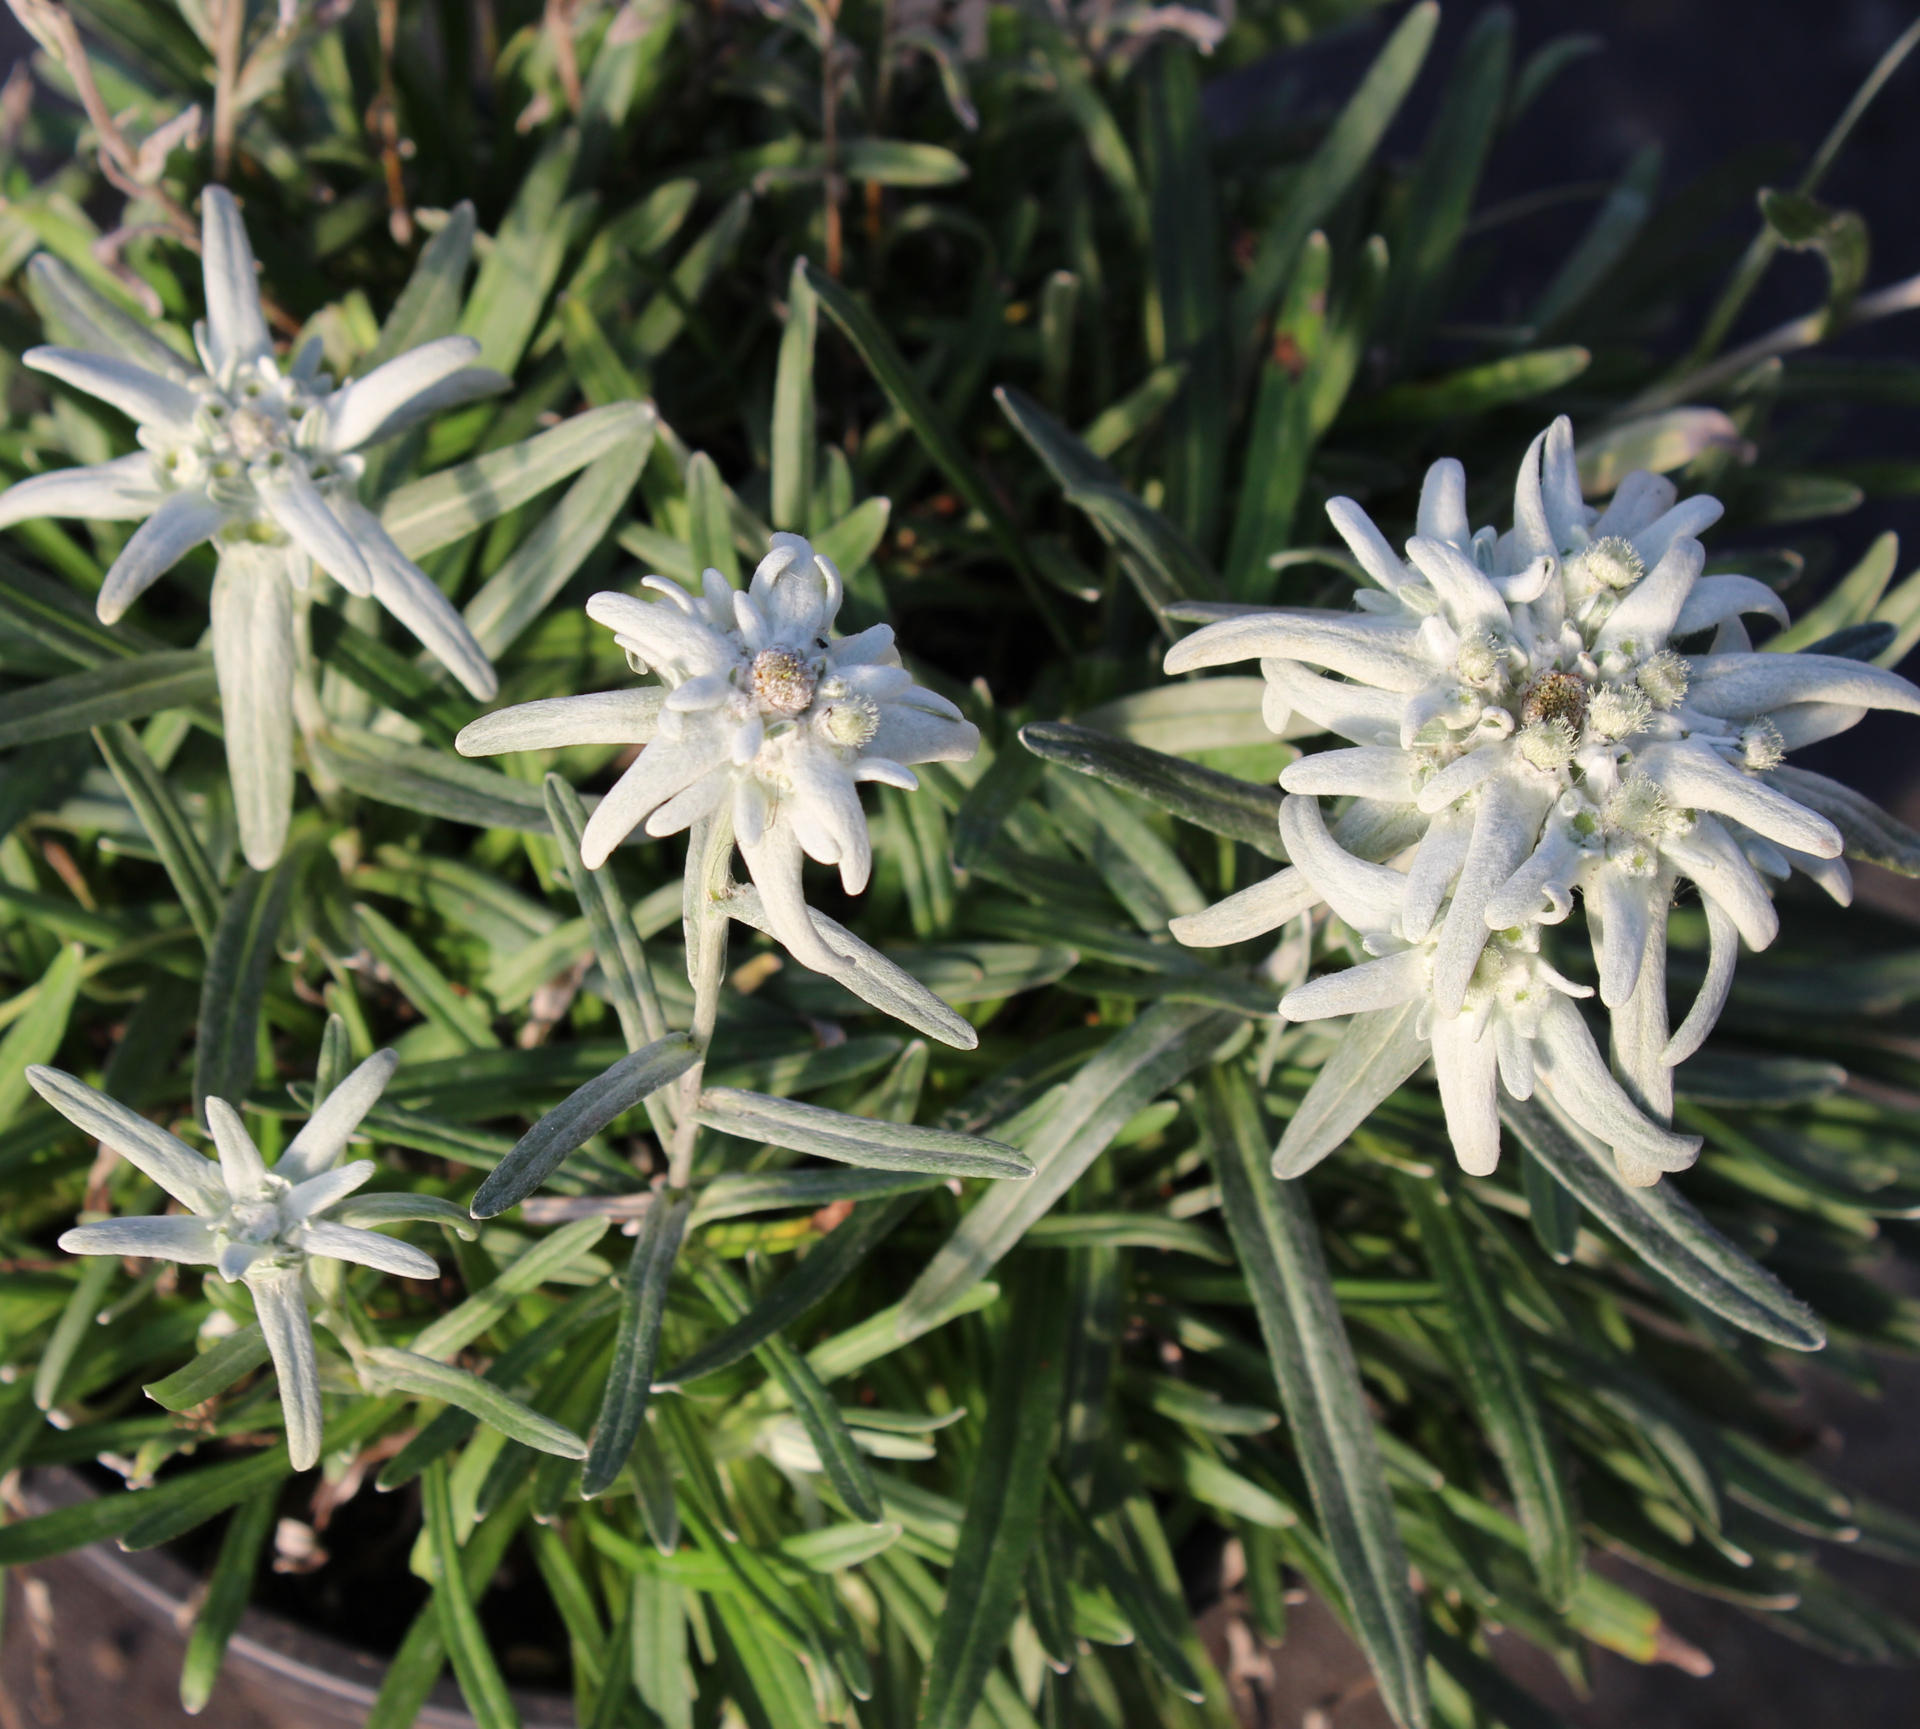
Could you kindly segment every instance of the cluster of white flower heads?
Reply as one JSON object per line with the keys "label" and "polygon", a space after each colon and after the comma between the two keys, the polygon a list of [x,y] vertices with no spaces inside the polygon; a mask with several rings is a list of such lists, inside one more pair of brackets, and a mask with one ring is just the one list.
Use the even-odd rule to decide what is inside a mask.
{"label": "cluster of white flower heads", "polygon": [[[1469,1172],[1492,1171],[1500,1153],[1496,1085],[1524,1100],[1539,1079],[1611,1147],[1627,1180],[1646,1184],[1691,1162],[1699,1142],[1670,1132],[1673,1066],[1698,1049],[1726,1002],[1738,940],[1763,949],[1778,929],[1765,878],[1800,868],[1845,904],[1852,894],[1839,830],[1792,795],[1820,778],[1781,768],[1784,753],[1853,726],[1871,706],[1920,713],[1920,690],[1893,672],[1835,655],[1753,652],[1741,615],[1787,616],[1774,591],[1744,575],[1705,575],[1700,534],[1722,514],[1719,502],[1642,471],[1627,476],[1603,512],[1581,498],[1570,423],[1563,416],[1535,440],[1520,468],[1510,531],[1470,526],[1462,466],[1446,459],[1430,468],[1404,561],[1356,503],[1335,498],[1328,514],[1376,588],[1361,591],[1358,612],[1242,609],[1180,642],[1166,657],[1171,674],[1260,657],[1268,725],[1280,732],[1295,714],[1351,742],[1290,764],[1281,821],[1292,867],[1174,928],[1196,945],[1241,941],[1325,900],[1375,958],[1290,992],[1281,1011],[1295,1020],[1418,1007],[1418,1036],[1429,1041],[1458,1157]],[[1699,890],[1712,939],[1707,979],[1681,1027],[1668,1030],[1665,959],[1668,912],[1682,878]],[[1577,889],[1585,904],[1602,1002],[1611,1013],[1612,1073],[1573,1000],[1590,995],[1539,959],[1541,927],[1569,917]],[[1351,800],[1330,834],[1318,798]],[[1668,644],[1711,632],[1705,652],[1681,653]]]}
{"label": "cluster of white flower heads", "polygon": [[762,897],[773,933],[801,963],[831,974],[846,966],[815,927],[801,894],[801,854],[838,867],[847,893],[863,891],[871,868],[871,843],[857,787],[864,780],[915,789],[910,764],[971,759],[980,733],[947,699],[916,685],[901,663],[890,626],[876,625],[845,639],[831,633],[845,590],[835,566],[799,535],[777,532],[745,591],[734,590],[719,570],[708,569],[699,599],[668,578],[649,575],[641,585],[660,601],[607,591],[587,601],[588,616],[613,629],[635,672],[657,672],[660,685],[533,702],[501,710],[466,727],[455,743],[469,757],[584,743],[646,746],[594,811],[583,836],[582,861],[594,869],[636,828],[665,837],[717,812],[725,816]]}

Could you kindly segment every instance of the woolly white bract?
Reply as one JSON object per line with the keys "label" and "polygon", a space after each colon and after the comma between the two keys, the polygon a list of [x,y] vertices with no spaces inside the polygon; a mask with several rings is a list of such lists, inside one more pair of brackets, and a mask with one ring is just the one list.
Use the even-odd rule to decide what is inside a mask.
{"label": "woolly white bract", "polygon": [[587,601],[588,616],[612,629],[636,671],[656,670],[665,685],[533,702],[502,710],[469,725],[455,743],[466,756],[591,743],[646,746],[594,812],[583,835],[582,862],[594,869],[638,826],[654,837],[671,835],[716,812],[728,819],[776,936],[801,963],[832,974],[848,964],[826,944],[803,902],[801,854],[838,867],[847,893],[861,893],[868,879],[872,848],[856,785],[864,780],[917,789],[909,764],[970,759],[978,749],[979,732],[947,699],[916,685],[901,663],[890,626],[877,625],[846,639],[830,635],[844,593],[839,571],[799,535],[776,532],[746,591],[734,591],[718,570],[708,570],[699,600],[668,578],[648,576],[641,585],[665,597],[655,602],[608,591]]}
{"label": "woolly white bract", "polygon": [[[1517,1098],[1531,1095],[1538,1044],[1550,1082],[1612,1147],[1628,1181],[1651,1184],[1698,1148],[1660,1127],[1672,1113],[1672,1067],[1698,1048],[1726,1003],[1738,940],[1763,949],[1778,929],[1764,877],[1801,868],[1844,904],[1852,895],[1840,831],[1770,782],[1785,752],[1853,726],[1871,706],[1920,713],[1920,690],[1893,672],[1834,655],[1753,652],[1741,614],[1787,615],[1774,592],[1745,575],[1705,575],[1700,533],[1722,514],[1710,496],[1678,501],[1673,483],[1643,471],[1627,476],[1603,512],[1582,501],[1570,424],[1563,416],[1535,440],[1520,468],[1511,531],[1470,527],[1462,466],[1446,459],[1429,469],[1405,562],[1352,500],[1331,500],[1328,515],[1378,589],[1361,591],[1358,613],[1265,609],[1211,623],[1167,653],[1170,674],[1260,657],[1268,725],[1279,732],[1295,712],[1352,744],[1299,759],[1281,775],[1291,869],[1173,928],[1188,943],[1238,942],[1326,900],[1379,958],[1291,993],[1280,1006],[1294,1020],[1363,1012],[1418,999],[1460,1161],[1483,1173],[1498,1160],[1495,1074]],[[1622,1092],[1593,1045],[1569,984],[1538,959],[1540,927],[1566,918],[1582,894]],[[1696,885],[1707,911],[1711,949],[1707,980],[1679,1030],[1667,1027],[1665,960],[1667,913],[1682,878]],[[1353,800],[1331,837],[1319,819],[1318,796]],[[1668,642],[1714,630],[1707,652],[1682,656]]]}
{"label": "woolly white bract", "polygon": [[191,367],[155,336],[117,332],[141,357],[58,347],[32,348],[24,362],[111,405],[136,422],[140,451],[104,464],[54,471],[21,481],[0,497],[0,527],[42,515],[141,522],[108,572],[96,604],[101,620],[114,624],[146,589],[193,548],[211,539],[220,557],[211,603],[212,641],[243,848],[252,866],[268,869],[282,851],[292,803],[295,636],[291,590],[306,590],[315,564],[352,593],[377,599],[481,701],[498,691],[492,666],[457,611],[429,578],[405,556],[356,493],[366,448],[400,433],[441,408],[505,387],[499,375],[472,366],[480,345],[456,335],[423,344],[337,389],[320,369],[321,344],[311,340],[283,373],[273,353],[245,229],[232,196],[215,186],[202,194],[206,319],[194,332],[202,369]]}
{"label": "woolly white bract", "polygon": [[339,1165],[340,1154],[398,1065],[395,1053],[385,1050],[366,1060],[323,1101],[271,1170],[267,1167],[234,1108],[216,1097],[206,1101],[207,1119],[219,1156],[217,1164],[118,1102],[56,1069],[31,1065],[26,1078],[45,1101],[83,1131],[111,1146],[189,1211],[186,1215],[121,1218],[81,1224],[60,1236],[59,1247],[72,1254],[145,1257],[212,1266],[223,1280],[247,1284],[277,1374],[292,1464],[305,1470],[319,1459],[322,1428],[319,1374],[305,1292],[306,1262],[318,1255],[417,1279],[438,1278],[436,1261],[418,1249],[370,1230],[323,1218],[369,1179],[376,1167],[370,1159]]}

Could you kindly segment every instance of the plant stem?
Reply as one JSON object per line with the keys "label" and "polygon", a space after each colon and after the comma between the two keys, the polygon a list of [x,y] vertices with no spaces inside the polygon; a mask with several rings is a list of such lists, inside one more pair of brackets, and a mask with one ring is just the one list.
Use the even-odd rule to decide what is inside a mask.
{"label": "plant stem", "polygon": [[691,827],[684,885],[683,916],[689,978],[696,1002],[689,1031],[702,1055],[680,1078],[674,1135],[669,1154],[668,1189],[681,1190],[688,1186],[698,1126],[695,1117],[703,1081],[705,1057],[715,1027],[725,968],[729,915],[725,906],[731,894],[730,870],[733,840],[730,810],[723,808]]}

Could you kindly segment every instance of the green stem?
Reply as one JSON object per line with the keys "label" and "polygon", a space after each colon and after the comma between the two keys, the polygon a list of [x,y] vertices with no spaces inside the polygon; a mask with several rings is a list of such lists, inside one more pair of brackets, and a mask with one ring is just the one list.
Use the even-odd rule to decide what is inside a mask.
{"label": "green stem", "polygon": [[702,1055],[680,1078],[674,1136],[669,1153],[668,1188],[680,1191],[688,1187],[698,1126],[695,1117],[703,1079],[705,1055],[715,1027],[725,969],[729,915],[725,908],[732,889],[730,870],[733,841],[730,811],[724,808],[693,826],[690,835],[683,904],[688,975],[696,1000],[689,1032]]}

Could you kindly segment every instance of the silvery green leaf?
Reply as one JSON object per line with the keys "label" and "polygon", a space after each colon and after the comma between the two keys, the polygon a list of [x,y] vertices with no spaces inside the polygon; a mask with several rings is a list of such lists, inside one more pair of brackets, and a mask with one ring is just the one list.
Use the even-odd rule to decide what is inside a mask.
{"label": "silvery green leaf", "polygon": [[120,723],[95,728],[94,742],[138,818],[170,878],[179,899],[203,944],[211,948],[219,920],[222,897],[215,870],[173,789],[130,726]]}
{"label": "silvery green leaf", "polygon": [[690,1204],[685,1192],[662,1191],[644,1217],[621,1288],[621,1311],[614,1352],[581,1481],[582,1494],[591,1499],[610,1488],[626,1464],[645,1419],[653,1382],[668,1285],[683,1237]]}
{"label": "silvery green leaf", "polygon": [[462,200],[448,211],[446,222],[422,249],[412,273],[382,327],[379,342],[364,364],[369,371],[415,346],[452,333],[459,316],[464,281],[470,259],[476,226],[474,208],[470,200]]}
{"label": "silvery green leaf", "polygon": [[115,1149],[174,1198],[194,1212],[215,1217],[226,1208],[227,1196],[217,1166],[180,1140],[111,1098],[58,1070],[35,1064],[27,1069],[27,1080],[44,1101],[90,1138]]}
{"label": "silvery green leaf", "polygon": [[378,734],[336,725],[313,735],[308,744],[320,767],[349,789],[380,802],[480,828],[504,828],[539,834],[550,832],[541,789],[447,753],[411,745]]}
{"label": "silvery green leaf", "polygon": [[[797,259],[789,276],[787,316],[779,350],[771,428],[771,510],[774,527],[804,533],[815,488],[814,470],[819,441],[814,394],[814,361],[819,305],[806,280],[806,259]],[[847,568],[836,554],[829,554],[843,571]]]}
{"label": "silvery green leaf", "polygon": [[1266,684],[1262,678],[1230,676],[1169,684],[1082,711],[1078,723],[1169,755],[1180,756],[1201,750],[1274,745],[1275,737],[1262,718]]}
{"label": "silvery green leaf", "polygon": [[928,1315],[915,1316],[910,1330],[903,1330],[903,1305],[895,1304],[872,1315],[855,1326],[822,1342],[807,1353],[807,1363],[822,1380],[829,1381],[850,1375],[899,1349],[903,1344],[958,1317],[984,1309],[997,1300],[1001,1288],[991,1280],[981,1280],[959,1294],[949,1305]]}
{"label": "silvery green leaf", "polygon": [[260,1325],[251,1322],[213,1344],[182,1368],[143,1389],[147,1397],[169,1411],[186,1412],[227,1389],[234,1382],[269,1360],[269,1350]]}
{"label": "silvery green leaf", "polygon": [[489,1284],[429,1324],[409,1342],[413,1354],[434,1358],[449,1357],[488,1329],[515,1307],[521,1298],[586,1253],[606,1234],[610,1221],[594,1217],[560,1227],[517,1257]]}
{"label": "silvery green leaf", "polygon": [[904,1527],[896,1522],[884,1521],[876,1524],[850,1522],[822,1527],[783,1538],[780,1542],[781,1551],[814,1572],[831,1573],[856,1566],[891,1547],[904,1533]]}
{"label": "silvery green leaf", "polygon": [[1083,726],[1059,722],[1032,722],[1020,730],[1020,741],[1028,750],[1050,762],[1102,780],[1184,820],[1252,846],[1270,858],[1286,859],[1278,831],[1280,789],[1246,782]]}
{"label": "silvery green leaf", "polygon": [[1144,1248],[1188,1254],[1219,1265],[1232,1265],[1232,1253],[1215,1233],[1191,1221],[1153,1213],[1094,1212],[1052,1214],[1033,1223],[1024,1239],[1027,1245],[1054,1248],[1112,1247]]}
{"label": "silvery green leaf", "polygon": [[1669,1180],[1640,1188],[1624,1182],[1609,1151],[1561,1114],[1543,1094],[1526,1103],[1502,1098],[1502,1119],[1545,1167],[1628,1247],[1694,1301],[1737,1326],[1790,1350],[1818,1351],[1827,1335],[1817,1316],[1770,1273],[1715,1230]]}
{"label": "silvery green leaf", "polygon": [[261,872],[272,868],[281,855],[290,821],[294,778],[292,695],[295,673],[295,648],[290,584],[267,561],[228,553],[220,558],[210,601],[214,661],[217,669],[228,764],[242,846],[249,863]]}
{"label": "silvery green leaf", "polygon": [[381,507],[381,521],[399,549],[412,560],[459,539],[537,495],[624,442],[648,434],[656,423],[652,408],[640,403],[619,403],[581,413],[536,436],[413,483],[396,491]]}
{"label": "silvery green leaf", "polygon": [[538,1120],[481,1186],[471,1205],[475,1219],[491,1218],[516,1204],[540,1186],[565,1157],[630,1109],[689,1069],[704,1054],[689,1034],[672,1032],[620,1060]]}
{"label": "silvery green leaf", "polygon": [[311,1325],[306,1306],[303,1269],[298,1265],[288,1268],[255,1267],[244,1278],[253,1296],[259,1323],[274,1365],[286,1427],[286,1443],[294,1469],[308,1470],[319,1461],[322,1435],[321,1391]]}
{"label": "silvery green leaf", "polygon": [[569,1459],[584,1459],[587,1449],[580,1437],[509,1395],[497,1385],[467,1371],[406,1350],[378,1345],[363,1348],[363,1358],[372,1378],[384,1388],[409,1392],[456,1406],[471,1413],[510,1438],[537,1450]]}
{"label": "silvery green leaf", "polygon": [[1846,856],[1879,865],[1907,876],[1920,875],[1920,835],[1853,789],[1811,770],[1785,764],[1766,772],[1762,778],[1776,790],[1831,821],[1845,840]]}
{"label": "silvery green leaf", "polygon": [[1237,1016],[1193,1004],[1158,1003],[1141,1015],[1080,1069],[1027,1147],[1035,1173],[1030,1184],[991,1190],[978,1201],[924,1270],[900,1305],[899,1330],[906,1339],[932,1325],[1051,1209],[1136,1112],[1203,1062],[1240,1023]]}
{"label": "silvery green leaf", "polygon": [[1273,1175],[1284,1180],[1299,1177],[1335,1150],[1368,1115],[1428,1058],[1430,1046],[1416,1032],[1419,1004],[1413,1002],[1354,1015],[1333,1055],[1322,1068],[1283,1133],[1272,1159]]}
{"label": "silvery green leaf", "polygon": [[750,1141],[760,1141],[862,1167],[927,1173],[942,1177],[1028,1178],[1034,1169],[1026,1157],[998,1143],[941,1130],[856,1117],[791,1100],[724,1087],[703,1090],[695,1117],[704,1125]]}
{"label": "silvery green leaf", "polygon": [[218,693],[211,656],[196,650],[149,654],[112,661],[90,670],[40,682],[0,697],[0,748],[8,748],[212,700]]}
{"label": "silvery green leaf", "polygon": [[815,1211],[841,1200],[861,1201],[923,1191],[938,1184],[940,1178],[920,1173],[827,1168],[780,1171],[726,1173],[714,1179],[701,1191],[688,1224],[690,1230],[723,1219],[779,1210]]}
{"label": "silvery green leaf", "polygon": [[428,1222],[451,1228],[466,1241],[474,1241],[480,1234],[467,1209],[441,1197],[405,1192],[384,1192],[373,1194],[358,1194],[332,1208],[328,1218],[341,1225],[372,1230],[399,1222]]}
{"label": "silvery green leaf", "polygon": [[[973,1027],[924,984],[825,915],[809,907],[813,927],[830,950],[846,958],[846,967],[828,975],[861,999],[910,1026],[955,1048],[975,1049],[979,1038]],[[729,915],[760,931],[772,929],[757,887],[744,884],[736,886],[726,905]]]}

